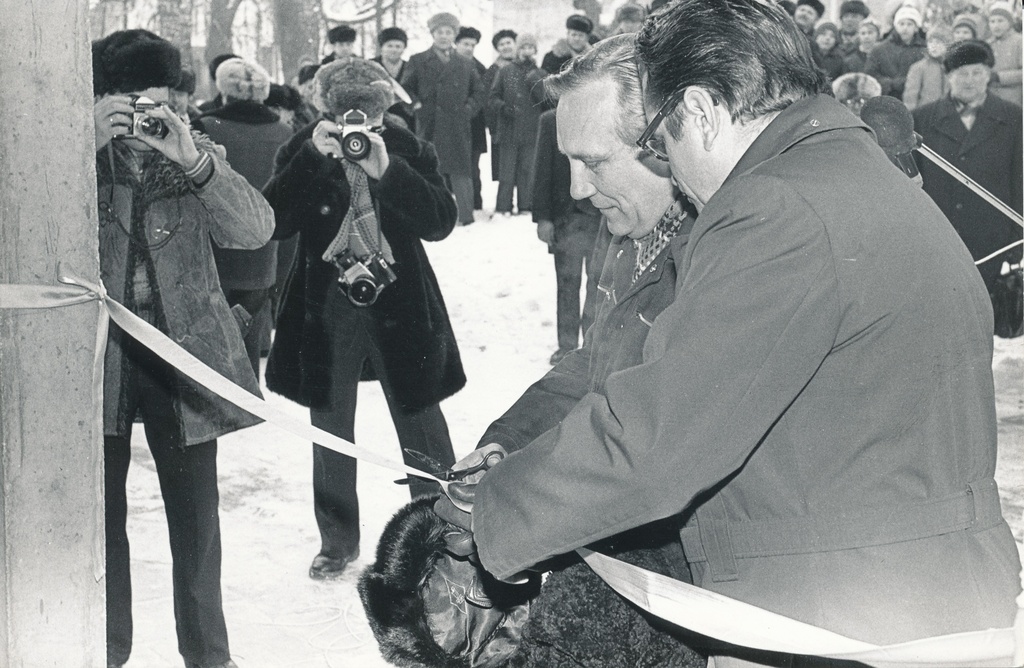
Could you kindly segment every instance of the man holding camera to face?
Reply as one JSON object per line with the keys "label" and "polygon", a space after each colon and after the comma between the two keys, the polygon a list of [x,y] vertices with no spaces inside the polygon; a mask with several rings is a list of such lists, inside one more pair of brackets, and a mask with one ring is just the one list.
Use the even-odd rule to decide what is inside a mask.
{"label": "man holding camera to face", "polygon": [[[226,377],[258,396],[259,390],[237,326],[220,287],[210,239],[227,248],[257,248],[268,242],[274,227],[273,211],[257,191],[227,165],[223,148],[190,129],[166,104],[182,73],[177,47],[146,30],[119,31],[93,43],[94,105],[101,278],[111,297],[179,343],[183,348]],[[132,644],[131,591],[125,482],[131,457],[131,430],[137,414],[141,416],[160,482],[167,517],[173,565],[174,605],[179,648],[187,667],[232,667],[220,594],[221,557],[216,460],[218,436],[257,423],[257,419],[200,388],[124,333],[112,327],[107,347],[104,374],[104,434],[106,529],[107,666],[121,666],[128,660]]]}
{"label": "man holding camera to face", "polygon": [[[386,117],[385,110],[394,102],[389,75],[377,62],[353,59],[327,64],[316,73],[317,104],[324,116],[296,134],[277,154],[274,175],[263,191],[278,217],[275,238],[285,239],[300,232],[299,256],[281,308],[266,373],[267,388],[310,408],[312,424],[352,442],[358,382],[377,378],[382,385],[407,462],[422,466],[407,454],[412,449],[448,467],[455,461],[446,422],[438,404],[466,384],[459,353],[440,290],[421,242],[443,240],[455,226],[457,207],[439,172],[435,149]],[[321,549],[309,569],[311,579],[336,579],[358,555],[360,534],[355,459],[314,444],[314,509],[321,536]],[[410,490],[414,496],[437,489],[435,485],[413,480]]]}

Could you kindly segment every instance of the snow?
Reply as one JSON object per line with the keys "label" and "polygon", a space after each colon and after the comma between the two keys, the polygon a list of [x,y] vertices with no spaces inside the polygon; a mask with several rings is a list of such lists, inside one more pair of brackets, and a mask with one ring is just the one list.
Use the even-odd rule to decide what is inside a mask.
{"label": "snow", "polygon": [[[218,458],[223,555],[222,589],[232,655],[241,668],[324,668],[385,666],[367,624],[354,586],[359,572],[372,561],[378,535],[394,511],[408,501],[408,488],[393,483],[401,474],[362,464],[359,476],[362,532],[361,557],[339,581],[323,583],[310,580],[306,571],[320,544],[313,513],[311,483],[312,459],[309,443],[266,423],[220,439]],[[462,391],[442,404],[458,457],[472,449],[483,429],[549,368],[546,360],[555,349],[555,281],[552,261],[527,215],[490,219],[478,212],[479,223],[455,229],[450,237],[427,248],[447,302],[469,382]],[[128,480],[129,520],[134,593],[135,641],[129,668],[180,667],[171,600],[171,566],[166,527],[155,469],[140,428],[133,439],[133,461]],[[1024,340],[997,340],[994,362],[1000,442],[999,481],[1005,512],[1019,543],[1024,536]],[[399,459],[398,441],[378,383],[361,384],[356,425],[356,441]],[[268,392],[267,399],[280,409],[308,419],[306,410]],[[485,202],[494,201],[494,184],[485,184]]]}

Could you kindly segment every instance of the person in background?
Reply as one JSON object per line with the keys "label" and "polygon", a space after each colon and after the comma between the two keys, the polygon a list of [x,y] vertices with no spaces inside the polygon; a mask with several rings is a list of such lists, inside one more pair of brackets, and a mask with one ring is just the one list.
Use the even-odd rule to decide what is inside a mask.
{"label": "person in background", "polygon": [[[471,166],[473,182],[473,192],[474,210],[479,210],[483,208],[481,175],[480,170],[480,158],[487,150],[486,123],[485,108],[481,108],[473,117],[471,123],[472,149]],[[472,61],[485,90],[489,90],[486,84],[487,67],[474,57],[473,53],[481,37],[480,31],[470,26],[461,26],[455,38],[455,48],[457,53]]]}
{"label": "person in background", "polygon": [[315,91],[315,75],[321,66],[318,64],[309,64],[301,67],[296,77],[296,84],[303,101],[303,108],[300,112],[296,112],[296,116],[301,119],[308,119],[306,125],[319,117],[319,112],[315,105],[316,94]]}
{"label": "person in background", "polygon": [[843,104],[858,117],[864,104],[867,100],[881,95],[881,85],[872,77],[861,72],[851,72],[842,75],[832,82],[832,89],[836,100]]}
{"label": "person in background", "polygon": [[[274,157],[279,147],[291,138],[294,129],[264,104],[270,93],[271,84],[269,74],[257,63],[239,58],[227,60],[218,67],[216,85],[225,104],[200,116],[206,132],[213,140],[225,148],[229,162],[254,188],[262,188],[272,175]],[[226,248],[214,243],[214,255],[222,289],[240,324],[247,354],[254,373],[259,377],[260,354],[269,349],[273,325],[272,316],[271,292],[277,282],[278,242],[270,241],[260,248],[245,250]]]}
{"label": "person in background", "polygon": [[[496,58],[488,68],[482,80],[484,90],[489,92],[500,69],[512,63],[515,58],[517,33],[509,29],[503,29],[496,32],[492,38],[492,45],[497,54]],[[485,117],[490,138],[491,181],[498,181],[500,168],[499,163],[500,146],[498,142],[496,116],[485,108]]]}
{"label": "person in background", "polygon": [[950,91],[943,63],[946,52],[953,42],[952,31],[945,25],[934,25],[928,32],[926,38],[927,56],[912,64],[908,72],[902,99],[904,103],[910,110],[946,97]]}
{"label": "person in background", "polygon": [[637,33],[647,15],[646,9],[641,5],[632,2],[628,2],[616,9],[608,36]]}
{"label": "person in background", "polygon": [[461,224],[471,224],[474,220],[472,165],[472,119],[486,103],[487,93],[472,61],[465,59],[454,50],[453,44],[459,28],[459,19],[446,11],[432,16],[426,22],[434,42],[430,48],[411,57],[401,83],[412,98],[416,119],[416,133],[421,139],[431,142],[436,148],[440,171],[457,199],[458,219]]}
{"label": "person in background", "polygon": [[551,50],[543,57],[541,68],[549,74],[557,74],[568,61],[576,56],[587,52],[591,47],[589,39],[594,30],[594,24],[588,17],[578,14],[572,14],[565,20],[566,34],[565,38],[558,40]]}
{"label": "person in background", "polygon": [[177,85],[170,89],[168,105],[177,115],[185,121],[192,124],[193,128],[201,132],[205,132],[201,124],[196,126],[196,120],[201,113],[194,103],[194,95],[196,88],[196,79],[195,74],[189,67],[183,67],[180,80]]}
{"label": "person in background", "polygon": [[327,36],[327,40],[332,50],[321,61],[321,65],[330,63],[336,60],[345,60],[353,57],[354,46],[357,36],[356,30],[347,24],[341,24],[328,30]]}
{"label": "person in background", "polygon": [[1022,35],[1014,29],[1014,14],[1012,6],[1007,2],[995,2],[988,7],[988,24],[990,35],[988,42],[993,51],[994,59],[991,87],[992,92],[1003,99],[1020,106],[1024,103],[1022,88]]}
{"label": "person in background", "polygon": [[883,94],[901,98],[910,66],[926,55],[926,40],[919,32],[923,24],[921,12],[913,5],[904,5],[895,12],[893,20],[893,28],[887,38],[879,43],[869,54],[864,71],[878,80],[882,86]]}
{"label": "person in background", "polygon": [[[218,281],[211,241],[234,248],[256,248],[265,244],[274,230],[274,214],[262,196],[226,162],[223,148],[188,127],[167,105],[182,72],[178,48],[147,30],[121,30],[92,43],[100,276],[109,296],[164,333],[205,364],[254,395],[261,394],[239,332]],[[231,659],[221,597],[221,538],[218,507],[217,438],[260,421],[202,388],[125,333],[111,327],[106,347],[103,380],[104,488],[106,547],[106,666],[121,667],[129,660],[133,642],[132,597],[126,482],[132,457],[131,438],[136,417],[141,418],[160,484],[171,549],[175,630],[186,668],[237,668]],[[161,105],[145,113],[166,132],[152,135],[134,131],[132,94],[146,97]]]}
{"label": "person in background", "polygon": [[[439,404],[466,384],[458,348],[439,287],[421,241],[440,241],[450,234],[456,222],[456,206],[441,177],[434,148],[384,115],[394,101],[389,74],[375,62],[357,58],[327,64],[317,74],[318,101],[324,118],[295,135],[278,153],[274,175],[263,190],[277,217],[276,239],[300,235],[298,257],[277,322],[277,330],[267,364],[266,387],[310,409],[311,424],[353,442],[357,391],[361,379],[379,379],[390,410],[405,461],[419,468],[423,465],[408,452],[414,450],[448,467],[454,459],[448,428]],[[357,460],[316,444],[313,448],[313,499],[322,544],[308,571],[311,579],[336,580],[359,554],[360,520],[356,482]],[[395,278],[375,294],[359,301],[353,287],[338,284],[349,255],[365,264],[375,255],[391,268]],[[346,159],[336,137],[341,115],[354,108],[368,114],[370,153],[361,160]],[[437,491],[437,484],[414,478],[409,488],[413,496]]]}
{"label": "person in background", "polygon": [[839,31],[840,39],[839,48],[844,58],[856,52],[859,47],[859,29],[862,23],[870,14],[870,10],[862,0],[844,0],[840,6],[839,13],[840,20]]}
{"label": "person in background", "polygon": [[953,38],[954,43],[969,40],[982,38],[982,34],[981,23],[983,19],[980,15],[972,12],[964,12],[955,16],[952,26]]}
{"label": "person in background", "polygon": [[839,28],[832,22],[821,22],[815,29],[814,40],[818,48],[818,64],[828,75],[829,81],[833,81],[843,73],[843,55],[839,44],[840,34]]}
{"label": "person in background", "polygon": [[858,29],[858,45],[856,49],[844,58],[843,65],[844,73],[864,72],[868,56],[877,44],[881,35],[881,28],[875,20],[870,17],[862,21]]}
{"label": "person in background", "polygon": [[281,121],[289,125],[296,132],[310,122],[303,122],[298,113],[303,110],[303,101],[301,95],[296,88],[286,84],[278,84],[271,82],[268,96],[264,103],[271,110],[279,116]]}
{"label": "person in background", "polygon": [[[233,53],[223,53],[213,57],[208,65],[209,80],[215,87],[216,71],[220,64],[229,59],[240,57]],[[213,109],[224,103],[218,91],[211,100],[205,101],[198,104],[198,108],[200,112],[205,112]]]}
{"label": "person in background", "polygon": [[501,147],[499,182],[495,213],[510,216],[513,210],[513,193],[520,214],[532,209],[532,188],[534,157],[536,148],[538,119],[542,110],[541,99],[543,92],[539,84],[545,73],[538,68],[534,59],[537,51],[536,38],[529,34],[521,33],[517,38],[517,59],[510,65],[499,70],[490,90],[488,109],[497,119],[497,134]]}
{"label": "person in background", "polygon": [[[994,60],[990,46],[981,40],[969,40],[952,45],[943,59],[949,82],[949,96],[913,110],[914,126],[927,146],[949,161],[1017,212],[1021,212],[1023,196],[1022,152],[1024,148],[1022,108],[993,94],[988,86]],[[1020,227],[929,160],[918,159],[924,189],[951,222],[976,261],[1021,238]],[[1012,288],[1012,276],[1000,276],[1001,262],[1019,263],[1022,256],[1021,248],[1017,247],[977,266],[994,306],[1007,291],[1020,300],[1019,282]],[[1022,326],[1017,312],[995,309],[995,334],[1007,338],[1020,335]]]}
{"label": "person in background", "polygon": [[814,40],[814,28],[825,12],[824,4],[818,0],[799,0],[796,4],[792,16],[794,21],[803,35],[813,44]]}
{"label": "person in background", "polygon": [[[408,44],[408,37],[405,31],[397,27],[390,27],[382,30],[378,35],[378,55],[371,60],[382,65],[394,81],[401,81],[404,74],[407,63],[401,58]],[[411,131],[415,131],[415,116],[412,109],[412,105],[397,99],[394,104],[388,109],[388,113],[393,114],[401,119]]]}

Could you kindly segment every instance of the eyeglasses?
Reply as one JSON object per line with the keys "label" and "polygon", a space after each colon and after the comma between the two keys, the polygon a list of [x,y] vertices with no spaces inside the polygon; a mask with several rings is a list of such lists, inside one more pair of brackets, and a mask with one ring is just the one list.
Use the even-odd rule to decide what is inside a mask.
{"label": "eyeglasses", "polygon": [[672,112],[682,97],[683,91],[678,91],[666,100],[636,142],[637,147],[650,153],[660,160],[669,161],[666,145],[663,139],[654,136],[665,117]]}

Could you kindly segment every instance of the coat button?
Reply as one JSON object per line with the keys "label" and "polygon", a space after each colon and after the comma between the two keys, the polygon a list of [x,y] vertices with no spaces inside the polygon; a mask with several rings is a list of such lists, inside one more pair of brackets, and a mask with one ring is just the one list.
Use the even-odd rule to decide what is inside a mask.
{"label": "coat button", "polygon": [[962,210],[963,206],[962,203],[957,203],[954,207],[958,210]]}
{"label": "coat button", "polygon": [[321,215],[325,216],[328,215],[331,211],[331,209],[329,205],[322,205],[319,210]]}
{"label": "coat button", "polygon": [[620,258],[622,256],[623,252],[623,250],[621,249],[617,251],[616,258]]}

